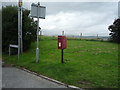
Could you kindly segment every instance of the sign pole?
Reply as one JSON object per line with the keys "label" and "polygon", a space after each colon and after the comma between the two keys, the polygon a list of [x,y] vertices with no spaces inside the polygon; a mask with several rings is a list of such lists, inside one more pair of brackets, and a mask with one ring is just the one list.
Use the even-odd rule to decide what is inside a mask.
{"label": "sign pole", "polygon": [[20,48],[20,4],[19,6],[20,1],[19,0],[18,7],[18,60],[19,60]]}
{"label": "sign pole", "polygon": [[37,13],[37,17],[38,15],[37,20],[38,18],[37,25],[37,42],[36,55],[36,63],[38,63],[39,57],[39,50],[38,46],[39,36],[38,37],[39,33],[39,14],[38,16],[39,10],[38,11],[40,4],[38,1]]}
{"label": "sign pole", "polygon": [[22,54],[23,50],[22,39],[22,0],[19,0],[18,5],[18,60],[19,58],[20,51]]}
{"label": "sign pole", "polygon": [[21,45],[21,54],[23,51],[23,47],[22,34],[22,5],[20,8],[20,27],[21,35],[20,39],[21,37],[21,43],[20,41]]}
{"label": "sign pole", "polygon": [[36,4],[32,3],[31,6],[31,17],[36,18],[37,18],[37,30],[36,35],[37,33],[37,39],[36,44],[37,42],[36,47],[36,63],[38,63],[39,59],[39,46],[38,48],[39,44],[38,46],[39,38],[39,18],[45,19],[45,15],[46,7],[42,6],[40,6],[40,2],[37,3],[39,4]]}
{"label": "sign pole", "polygon": [[20,48],[19,50],[20,46],[20,39],[19,41],[20,32],[19,34],[20,31],[19,20],[20,22],[19,17],[19,6],[18,9],[18,61],[19,59]]}

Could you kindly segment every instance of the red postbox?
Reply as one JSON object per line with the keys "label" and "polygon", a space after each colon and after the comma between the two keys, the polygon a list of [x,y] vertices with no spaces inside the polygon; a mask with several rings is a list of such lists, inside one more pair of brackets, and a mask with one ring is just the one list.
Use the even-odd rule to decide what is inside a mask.
{"label": "red postbox", "polygon": [[65,49],[66,47],[66,36],[58,36],[58,49]]}

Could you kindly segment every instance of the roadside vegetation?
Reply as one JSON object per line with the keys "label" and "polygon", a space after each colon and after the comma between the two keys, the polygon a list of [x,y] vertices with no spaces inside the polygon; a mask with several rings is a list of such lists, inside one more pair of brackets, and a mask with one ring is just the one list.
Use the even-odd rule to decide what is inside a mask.
{"label": "roadside vegetation", "polygon": [[[5,6],[3,7],[2,8],[2,49],[3,53],[8,53],[8,49],[10,44],[17,45],[18,43],[18,7],[16,6]],[[37,25],[35,21],[29,16],[30,10],[24,9],[23,10],[23,14],[22,25],[23,33],[22,31],[23,45],[23,51],[25,51],[29,49],[32,42],[36,40],[36,29]],[[16,53],[15,51],[14,53]]]}
{"label": "roadside vegetation", "polygon": [[[36,28],[37,22],[32,19],[29,15],[30,11],[26,9],[23,9],[23,48],[24,46],[23,51],[24,51],[20,56],[19,61],[16,52],[18,52],[14,49],[11,50],[11,56],[8,55],[8,50],[9,44],[12,44],[17,45],[18,39],[18,19],[17,13],[18,15],[17,9],[18,11],[17,6],[5,6],[7,7],[2,7],[2,45],[3,61],[7,64],[12,64],[18,67],[23,67],[30,70],[54,79],[58,80],[67,84],[73,85],[84,88],[117,88],[118,86],[118,62],[118,53],[118,48],[120,41],[120,36],[119,38],[120,32],[120,18],[116,19],[113,23],[113,24],[108,27],[109,31],[111,31],[110,35],[111,35],[110,40],[111,42],[101,40],[103,39],[96,38],[98,39],[71,38],[69,37],[67,41],[67,49],[64,50],[64,64],[61,63],[61,50],[58,50],[57,47],[58,43],[57,42],[57,37],[53,36],[54,37],[46,36],[42,36],[39,40],[39,63],[35,63],[36,51],[36,41],[35,43],[36,37]],[[9,15],[10,17],[7,16]]]}
{"label": "roadside vegetation", "polygon": [[40,52],[39,57],[39,63],[35,63],[36,47],[36,42],[33,42],[31,45],[30,49],[22,54],[21,53],[20,57],[18,61],[17,55],[7,56],[9,55],[3,54],[3,59],[6,64],[13,64],[20,67],[23,67],[30,70],[49,77],[54,79],[58,80],[67,84],[73,85],[84,88],[117,88],[118,86],[118,44],[109,42],[99,41],[95,41],[75,39],[71,39],[67,40],[67,49],[64,50],[64,64],[61,63],[61,50],[58,50],[57,47],[57,37],[54,37],[42,36],[40,40],[39,41],[39,48]]}

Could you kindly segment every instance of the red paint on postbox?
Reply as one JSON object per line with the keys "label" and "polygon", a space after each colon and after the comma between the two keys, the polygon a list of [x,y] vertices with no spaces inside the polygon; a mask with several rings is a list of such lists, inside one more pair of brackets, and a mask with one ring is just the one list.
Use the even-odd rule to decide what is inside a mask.
{"label": "red paint on postbox", "polygon": [[58,36],[58,49],[65,49],[66,48],[66,44],[67,40],[66,41],[66,36]]}

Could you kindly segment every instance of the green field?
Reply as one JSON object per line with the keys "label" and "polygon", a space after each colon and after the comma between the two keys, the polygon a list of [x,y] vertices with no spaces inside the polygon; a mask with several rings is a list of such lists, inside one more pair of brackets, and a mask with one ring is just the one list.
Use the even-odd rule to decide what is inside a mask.
{"label": "green field", "polygon": [[30,70],[49,77],[54,79],[58,80],[67,84],[73,85],[84,88],[117,88],[118,86],[118,45],[114,43],[108,42],[95,41],[83,40],[75,39],[77,40],[67,40],[67,49],[64,50],[64,59],[65,63],[63,64],[61,64],[61,50],[58,50],[57,47],[57,40],[54,38],[56,37],[42,37],[42,41],[41,39],[39,43],[40,54],[39,58],[39,63],[36,64],[35,62],[36,42],[32,43],[30,50],[20,55],[20,59],[18,61],[17,59],[17,55],[8,56],[3,54],[3,60],[8,64],[15,64],[15,65],[24,67]]}

